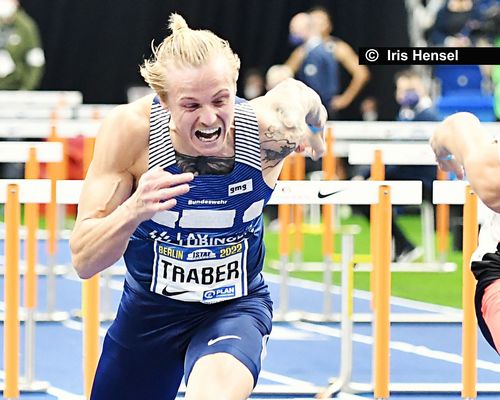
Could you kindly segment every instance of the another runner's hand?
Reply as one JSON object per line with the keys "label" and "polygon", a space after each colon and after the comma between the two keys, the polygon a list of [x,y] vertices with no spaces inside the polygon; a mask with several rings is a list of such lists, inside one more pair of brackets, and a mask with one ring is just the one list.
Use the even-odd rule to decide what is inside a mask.
{"label": "another runner's hand", "polygon": [[167,210],[175,206],[176,202],[175,197],[182,195],[188,192],[190,188],[188,184],[194,177],[193,173],[172,174],[163,170],[162,168],[156,167],[143,174],[139,180],[137,188],[130,198],[123,203],[138,219],[142,221],[150,219],[156,212]]}

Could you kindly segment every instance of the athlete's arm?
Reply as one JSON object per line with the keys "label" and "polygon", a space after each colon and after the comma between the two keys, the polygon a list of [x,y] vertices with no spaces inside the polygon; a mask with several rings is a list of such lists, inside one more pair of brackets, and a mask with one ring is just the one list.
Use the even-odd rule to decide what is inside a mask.
{"label": "athlete's arm", "polygon": [[263,167],[264,171],[273,169],[280,164],[283,159],[298,148],[302,148],[306,140],[311,148],[311,156],[317,160],[324,152],[324,139],[322,129],[326,123],[327,113],[317,93],[299,81],[292,79],[287,79],[268,92],[265,96],[255,99],[250,102],[255,109],[259,123]]}
{"label": "athlete's arm", "polygon": [[359,65],[359,58],[350,45],[343,41],[337,39],[334,46],[335,56],[339,62],[347,71],[351,76],[351,80],[342,94],[333,97],[331,101],[331,107],[335,110],[340,110],[348,107],[360,92],[370,79],[370,74],[368,68],[364,65]]}
{"label": "athlete's arm", "polygon": [[73,264],[80,278],[88,278],[101,271],[116,262],[124,253],[130,236],[141,222],[150,218],[158,211],[169,209],[175,205],[175,196],[186,193],[189,189],[187,183],[193,178],[192,174],[172,175],[158,168],[149,171],[143,174],[147,166],[147,155],[149,132],[149,118],[139,112],[137,104],[118,106],[104,122],[98,134],[93,159],[88,171],[81,194],[76,222],[71,236],[70,243]]}
{"label": "athlete's arm", "polygon": [[473,114],[463,112],[447,117],[438,127],[429,141],[435,153],[440,168],[446,171],[452,171],[456,173],[459,179],[463,179],[465,170],[466,178],[479,197],[487,206],[495,211],[500,213],[500,170],[499,145],[484,129],[477,118]]}

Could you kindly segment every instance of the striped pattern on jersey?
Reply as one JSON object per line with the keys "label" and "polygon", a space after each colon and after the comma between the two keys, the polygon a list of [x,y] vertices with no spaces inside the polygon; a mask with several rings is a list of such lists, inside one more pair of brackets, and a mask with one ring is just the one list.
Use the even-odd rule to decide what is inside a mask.
{"label": "striped pattern on jersey", "polygon": [[161,105],[156,97],[155,100],[152,104],[150,118],[149,158],[148,170],[158,166],[164,167],[176,163],[175,154],[171,141],[169,132],[170,132],[169,124],[171,119],[171,115]]}
{"label": "striped pattern on jersey", "polygon": [[[257,120],[250,106],[247,103],[235,104],[235,148],[242,150],[235,153],[235,162],[239,162],[260,170],[261,170],[260,139],[255,133],[259,129]],[[170,113],[161,106],[160,102],[156,98],[152,105],[150,121],[149,158],[148,170],[158,166],[164,168],[168,167],[176,163],[175,152],[171,142],[169,125],[171,118]]]}

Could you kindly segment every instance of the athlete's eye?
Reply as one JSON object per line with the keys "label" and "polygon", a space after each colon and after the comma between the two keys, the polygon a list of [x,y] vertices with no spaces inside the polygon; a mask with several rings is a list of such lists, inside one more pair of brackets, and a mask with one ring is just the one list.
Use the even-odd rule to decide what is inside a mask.
{"label": "athlete's eye", "polygon": [[195,109],[199,108],[199,104],[197,103],[187,103],[182,106],[182,107],[189,110],[197,110]]}
{"label": "athlete's eye", "polygon": [[228,100],[228,97],[222,97],[224,98],[219,98],[215,100],[214,100],[213,104],[218,107],[226,105]]}

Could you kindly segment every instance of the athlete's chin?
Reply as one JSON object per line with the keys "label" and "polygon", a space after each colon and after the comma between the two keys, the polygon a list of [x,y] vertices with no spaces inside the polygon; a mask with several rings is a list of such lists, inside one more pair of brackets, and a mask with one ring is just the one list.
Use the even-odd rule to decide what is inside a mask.
{"label": "athlete's chin", "polygon": [[197,141],[197,143],[195,143],[195,148],[198,153],[203,156],[220,156],[223,152],[224,148],[224,144],[219,138],[218,140],[211,142],[205,142]]}

